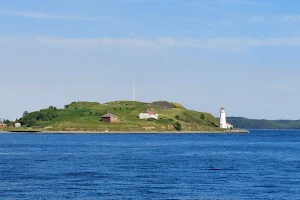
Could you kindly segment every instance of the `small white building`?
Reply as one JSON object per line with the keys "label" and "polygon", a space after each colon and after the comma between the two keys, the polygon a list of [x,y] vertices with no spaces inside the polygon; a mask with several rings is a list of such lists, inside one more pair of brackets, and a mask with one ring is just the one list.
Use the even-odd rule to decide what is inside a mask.
{"label": "small white building", "polygon": [[16,128],[20,128],[21,127],[21,123],[15,123],[14,126]]}
{"label": "small white building", "polygon": [[227,122],[226,125],[227,123],[227,128],[229,129],[233,129],[233,125]]}
{"label": "small white building", "polygon": [[158,118],[158,114],[156,112],[152,111],[147,111],[149,112],[141,113],[139,115],[139,119],[148,119],[153,118],[157,120]]}

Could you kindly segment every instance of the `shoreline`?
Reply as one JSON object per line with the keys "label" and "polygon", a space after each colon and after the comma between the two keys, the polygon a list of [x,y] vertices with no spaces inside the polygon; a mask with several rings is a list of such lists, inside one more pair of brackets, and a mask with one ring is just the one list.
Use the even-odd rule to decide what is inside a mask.
{"label": "shoreline", "polygon": [[250,131],[246,130],[234,130],[216,131],[113,131],[109,132],[101,131],[37,131],[23,130],[17,131],[19,130],[7,131],[1,130],[0,133],[7,133],[14,134],[21,133],[40,134],[243,134],[250,133]]}

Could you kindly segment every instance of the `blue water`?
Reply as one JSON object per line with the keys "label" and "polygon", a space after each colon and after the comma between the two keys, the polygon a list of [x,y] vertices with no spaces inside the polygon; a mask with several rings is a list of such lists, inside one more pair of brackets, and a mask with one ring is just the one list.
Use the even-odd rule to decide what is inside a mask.
{"label": "blue water", "polygon": [[300,131],[280,131],[252,130],[250,134],[238,134],[234,135],[214,134],[118,134],[114,135],[106,134],[92,134],[88,135],[66,134],[0,134],[0,199],[300,199]]}

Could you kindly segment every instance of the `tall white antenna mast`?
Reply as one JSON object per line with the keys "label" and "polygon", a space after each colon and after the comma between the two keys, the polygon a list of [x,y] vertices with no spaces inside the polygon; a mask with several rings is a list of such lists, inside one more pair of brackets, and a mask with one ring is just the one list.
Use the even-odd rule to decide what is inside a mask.
{"label": "tall white antenna mast", "polygon": [[133,94],[133,101],[135,101],[135,82],[133,80],[133,86],[132,90]]}

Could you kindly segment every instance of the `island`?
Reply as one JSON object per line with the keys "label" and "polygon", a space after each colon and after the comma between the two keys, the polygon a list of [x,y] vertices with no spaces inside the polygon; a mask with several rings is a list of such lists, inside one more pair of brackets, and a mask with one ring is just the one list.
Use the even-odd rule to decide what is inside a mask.
{"label": "island", "polygon": [[134,101],[114,101],[105,103],[78,101],[69,104],[60,109],[53,106],[33,112],[24,112],[23,116],[15,121],[19,125],[16,127],[12,124],[8,124],[6,131],[17,132],[41,132],[46,133],[50,132],[65,133],[127,133],[171,133],[175,132],[186,133],[199,133],[203,132],[210,133],[246,133],[249,131],[231,128],[229,129],[223,129],[219,127],[219,120],[209,113],[190,110],[180,104],[166,101],[158,101],[150,103]]}

